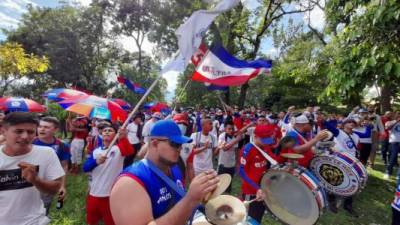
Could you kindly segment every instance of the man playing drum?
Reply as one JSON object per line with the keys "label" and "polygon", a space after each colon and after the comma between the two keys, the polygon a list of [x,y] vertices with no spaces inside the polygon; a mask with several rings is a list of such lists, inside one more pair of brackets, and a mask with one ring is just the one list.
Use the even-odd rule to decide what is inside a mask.
{"label": "man playing drum", "polygon": [[[259,185],[261,181],[262,177],[267,170],[268,164],[269,164],[267,160],[252,143],[246,144],[241,151],[240,165],[240,169],[239,173],[242,179],[242,189],[243,199],[247,201],[252,200],[256,198],[260,200],[250,203],[249,208],[248,215],[260,223],[264,214],[266,208],[264,202],[262,202],[262,192]],[[275,142],[274,139],[274,127],[270,125],[257,125],[254,131],[254,144],[260,148],[265,152],[272,157],[273,155],[271,147]]]}
{"label": "man playing drum", "polygon": [[286,136],[290,136],[296,139],[296,144],[293,149],[294,153],[303,154],[304,158],[298,160],[298,164],[303,167],[307,168],[309,165],[311,159],[313,158],[314,154],[311,149],[317,142],[322,140],[328,137],[328,134],[325,132],[321,132],[317,134],[314,138],[309,138],[312,130],[312,120],[308,119],[305,115],[299,115],[301,116],[294,117],[293,120],[294,125],[292,130],[287,133]]}
{"label": "man playing drum", "polygon": [[[352,119],[347,119],[342,122],[343,129],[338,129],[329,123],[325,121],[323,123],[325,128],[332,132],[333,136],[335,137],[334,142],[335,140],[335,145],[334,149],[344,152],[348,153],[355,157],[357,150],[357,146],[359,143],[359,137],[353,132],[353,128],[357,125],[356,121]],[[352,206],[353,198],[348,196],[344,201],[344,209],[357,218],[358,214],[354,211]],[[328,195],[329,207],[332,212],[337,213],[338,211],[336,204],[336,199],[335,195]]]}
{"label": "man playing drum", "polygon": [[150,132],[148,152],[144,160],[139,161],[126,169],[116,182],[112,190],[110,198],[110,203],[112,215],[116,224],[123,225],[181,225],[187,222],[196,208],[209,192],[213,191],[217,186],[219,180],[215,171],[210,171],[202,172],[192,180],[188,192],[185,196],[181,196],[184,189],[182,182],[180,171],[176,165],[179,157],[182,144],[193,141],[190,138],[183,136],[177,124],[170,120],[156,122]]}

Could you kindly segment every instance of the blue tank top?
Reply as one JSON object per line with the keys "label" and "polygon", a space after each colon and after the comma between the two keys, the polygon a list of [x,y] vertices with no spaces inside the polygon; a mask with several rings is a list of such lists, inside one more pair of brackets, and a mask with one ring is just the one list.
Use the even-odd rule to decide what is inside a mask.
{"label": "blue tank top", "polygon": [[[134,176],[140,180],[144,186],[145,189],[150,197],[152,205],[152,209],[154,220],[162,216],[170,210],[175,204],[181,200],[181,196],[178,194],[153,172],[149,167],[144,164],[143,159],[126,168],[122,173],[122,175]],[[176,183],[178,187],[184,189],[182,181],[182,175],[180,170],[178,166],[171,167],[172,180]]]}

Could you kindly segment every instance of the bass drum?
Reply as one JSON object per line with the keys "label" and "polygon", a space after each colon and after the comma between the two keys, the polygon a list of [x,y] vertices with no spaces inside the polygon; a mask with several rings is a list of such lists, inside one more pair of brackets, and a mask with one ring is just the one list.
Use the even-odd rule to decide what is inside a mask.
{"label": "bass drum", "polygon": [[[206,218],[204,214],[198,211],[197,211],[195,215],[193,220],[192,225],[213,225],[213,224],[209,223]],[[232,224],[233,225],[260,225],[259,223],[252,218],[251,217],[247,217],[245,221],[240,223]],[[218,225],[219,224],[214,224],[216,225]],[[189,223],[188,225],[190,225]]]}
{"label": "bass drum", "polygon": [[323,210],[326,207],[327,203],[326,195],[318,179],[311,173],[302,167],[293,168],[288,165],[280,165],[269,170],[263,177],[261,183],[261,187],[266,196],[265,202],[270,211],[280,220],[289,225],[308,225],[315,224]]}
{"label": "bass drum", "polygon": [[336,195],[346,197],[354,195],[363,189],[366,185],[368,177],[367,171],[363,165],[358,159],[351,155],[347,153],[343,152],[333,152],[335,153],[320,155],[311,160],[310,167],[314,173],[321,181],[321,183],[327,191]]}

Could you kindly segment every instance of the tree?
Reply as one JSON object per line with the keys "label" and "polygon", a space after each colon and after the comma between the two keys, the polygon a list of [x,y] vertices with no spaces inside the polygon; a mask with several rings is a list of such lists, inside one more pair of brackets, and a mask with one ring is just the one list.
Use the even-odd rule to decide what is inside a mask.
{"label": "tree", "polygon": [[[117,46],[105,32],[103,26],[104,6],[95,2],[90,7],[84,8],[76,8],[68,6],[63,6],[59,8],[37,8],[30,6],[27,13],[23,15],[20,25],[16,30],[8,32],[8,40],[20,42],[28,52],[41,56],[46,55],[49,59],[51,66],[47,72],[46,80],[42,84],[41,89],[45,89],[56,87],[66,87],[75,86],[79,88],[85,89],[97,94],[104,94],[108,88],[107,83],[107,69],[112,68],[115,59],[119,58]],[[42,93],[35,93],[39,95]]]}
{"label": "tree", "polygon": [[353,104],[358,104],[361,97],[362,90],[367,86],[377,86],[381,87],[381,95],[382,111],[390,110],[390,101],[397,91],[395,88],[400,82],[400,52],[399,48],[400,38],[400,28],[398,25],[400,21],[400,2],[393,0],[380,3],[352,1],[346,3],[344,7],[349,11],[351,16],[347,16],[347,22],[329,44],[325,47],[325,53],[329,58],[329,68],[328,73],[329,85],[325,92],[327,96],[339,95],[355,96]]}
{"label": "tree", "polygon": [[0,71],[1,83],[0,96],[3,96],[8,89],[11,83],[15,81],[24,77],[28,77],[29,75],[34,74],[42,73],[46,72],[49,66],[49,62],[47,57],[43,56],[39,57],[33,54],[27,54],[21,44],[11,42],[7,42],[0,45]]}

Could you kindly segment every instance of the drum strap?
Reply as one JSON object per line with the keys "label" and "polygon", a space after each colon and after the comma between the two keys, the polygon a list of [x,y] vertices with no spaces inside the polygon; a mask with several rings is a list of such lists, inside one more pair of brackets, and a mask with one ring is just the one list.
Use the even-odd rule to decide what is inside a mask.
{"label": "drum strap", "polygon": [[[186,194],[185,191],[178,187],[175,182],[174,182],[159,169],[150,161],[146,159],[143,159],[143,163],[149,168],[161,179],[181,197],[183,198],[185,195]],[[188,224],[191,225],[193,220],[194,215],[198,207],[194,210],[191,216]]]}
{"label": "drum strap", "polygon": [[266,159],[273,165],[277,165],[278,164],[277,161],[270,156],[259,147],[257,145],[252,142],[250,142],[263,156]]}
{"label": "drum strap", "polygon": [[354,147],[356,150],[356,151],[360,150],[357,148],[357,146],[354,141],[352,137],[350,136],[352,135],[347,134],[349,133],[344,132],[350,139],[354,146]]}

